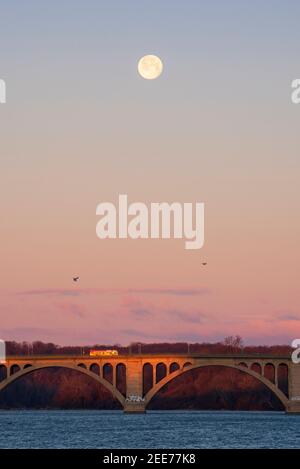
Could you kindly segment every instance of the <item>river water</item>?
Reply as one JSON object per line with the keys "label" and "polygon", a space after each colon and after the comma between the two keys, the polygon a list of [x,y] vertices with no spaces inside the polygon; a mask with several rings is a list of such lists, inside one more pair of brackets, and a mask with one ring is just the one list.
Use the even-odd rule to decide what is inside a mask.
{"label": "river water", "polygon": [[0,448],[144,448],[148,449],[159,448],[300,448],[300,415],[289,415],[279,412],[233,412],[201,411],[150,411],[146,414],[133,415],[124,414],[120,411],[65,410],[17,410],[1,410],[0,415]]}

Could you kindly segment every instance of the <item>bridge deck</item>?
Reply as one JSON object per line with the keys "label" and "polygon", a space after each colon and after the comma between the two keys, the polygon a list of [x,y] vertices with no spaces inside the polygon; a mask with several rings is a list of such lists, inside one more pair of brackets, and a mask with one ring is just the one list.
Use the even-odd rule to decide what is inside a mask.
{"label": "bridge deck", "polygon": [[192,353],[188,354],[182,353],[157,353],[149,354],[148,354],[106,355],[95,357],[87,355],[32,355],[6,356],[7,360],[45,360],[60,359],[58,360],[67,359],[85,360],[102,359],[128,359],[133,358],[137,359],[158,358],[190,358],[197,359],[195,358],[204,359],[244,359],[254,359],[286,360],[292,357],[289,355],[275,355],[265,354],[266,355],[259,354],[215,354],[204,354]]}

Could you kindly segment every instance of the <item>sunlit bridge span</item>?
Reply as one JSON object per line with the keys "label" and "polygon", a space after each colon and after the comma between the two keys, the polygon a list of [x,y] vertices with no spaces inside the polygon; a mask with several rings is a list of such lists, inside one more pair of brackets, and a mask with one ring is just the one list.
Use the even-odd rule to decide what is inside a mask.
{"label": "sunlit bridge span", "polygon": [[[92,378],[109,390],[114,397],[119,401],[125,412],[145,412],[150,401],[167,383],[190,370],[210,366],[220,366],[238,370],[251,376],[261,382],[274,393],[281,402],[287,413],[300,413],[300,365],[294,364],[289,356],[278,357],[263,355],[240,355],[208,356],[192,354],[140,354],[98,358],[87,356],[33,356],[7,357],[6,362],[0,365],[0,391],[21,377],[37,370],[52,367],[60,367],[78,371]],[[287,392],[281,389],[278,377],[281,369],[286,371],[288,386]],[[122,390],[118,378],[118,370],[122,370],[125,378],[125,385]],[[151,385],[145,386],[145,374],[151,374]]]}

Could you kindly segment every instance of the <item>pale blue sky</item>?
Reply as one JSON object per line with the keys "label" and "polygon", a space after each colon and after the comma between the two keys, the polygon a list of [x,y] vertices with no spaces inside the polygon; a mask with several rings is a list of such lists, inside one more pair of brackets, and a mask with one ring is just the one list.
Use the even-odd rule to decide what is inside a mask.
{"label": "pale blue sky", "polygon": [[[300,320],[299,275],[299,138],[300,106],[291,104],[291,81],[300,76],[300,1],[290,1],[111,0],[107,1],[0,1],[0,77],[7,83],[7,104],[0,106],[0,198],[2,222],[1,259],[6,271],[0,286],[5,291],[67,288],[73,272],[82,274],[82,287],[127,288],[207,288],[212,294],[183,305],[188,316],[199,308],[206,318],[197,331],[186,324],[178,325],[181,338],[199,334],[208,339],[236,333],[258,341],[288,340]],[[192,256],[175,243],[137,244],[102,244],[95,236],[95,208],[100,201],[115,201],[119,193],[127,193],[131,201],[206,202],[206,241],[202,252]],[[59,313],[62,304],[48,298],[9,299],[3,296],[2,310],[8,311],[2,324],[8,332],[28,327],[27,339],[35,327],[49,331],[47,338],[56,339],[56,326],[63,332],[66,341],[73,342],[75,335],[68,331],[65,316]],[[86,299],[84,321],[79,314],[76,320],[86,341],[91,337],[92,324],[105,318],[106,311],[117,311],[122,308],[115,299],[104,306],[93,299]],[[149,340],[162,339],[160,320],[132,325],[133,318],[125,314],[121,329],[108,324],[107,336],[126,343],[125,326],[141,334],[150,333]],[[149,82],[137,75],[137,59],[148,53],[158,54],[164,62],[164,72],[159,79]],[[158,297],[150,304],[142,295],[137,300],[142,308],[155,310],[159,318],[162,306]],[[198,269],[201,258],[210,259],[205,274]],[[279,322],[288,313],[299,321]],[[72,311],[81,305],[62,305]]]}

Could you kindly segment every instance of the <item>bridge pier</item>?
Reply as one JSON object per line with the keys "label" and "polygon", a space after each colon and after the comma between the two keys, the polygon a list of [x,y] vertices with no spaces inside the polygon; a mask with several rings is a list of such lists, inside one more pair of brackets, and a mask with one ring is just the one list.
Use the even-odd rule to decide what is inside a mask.
{"label": "bridge pier", "polygon": [[127,414],[142,414],[146,413],[146,407],[145,402],[127,402],[126,400],[123,410],[123,412]]}
{"label": "bridge pier", "polygon": [[300,364],[291,363],[289,367],[289,382],[288,380],[289,388],[289,399],[286,410],[286,413],[291,414],[300,414],[300,372],[299,374],[300,368]]}
{"label": "bridge pier", "polygon": [[290,400],[287,406],[286,411],[287,414],[296,414],[300,415],[300,401],[296,401]]}
{"label": "bridge pier", "polygon": [[146,405],[143,399],[143,367],[142,360],[138,359],[131,359],[127,364],[127,370],[126,375],[127,379],[126,392],[126,398],[123,409],[125,413],[146,413]]}

